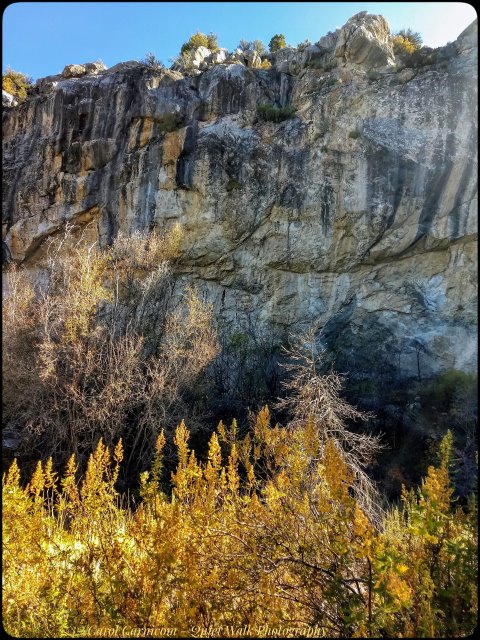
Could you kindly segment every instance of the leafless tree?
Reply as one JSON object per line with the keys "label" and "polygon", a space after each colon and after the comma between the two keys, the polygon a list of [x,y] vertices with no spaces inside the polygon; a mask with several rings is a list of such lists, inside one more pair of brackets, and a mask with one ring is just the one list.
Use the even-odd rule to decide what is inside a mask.
{"label": "leafless tree", "polygon": [[288,428],[293,429],[301,425],[305,425],[308,420],[313,420],[322,441],[332,440],[343,454],[347,463],[353,472],[355,480],[353,490],[358,501],[374,522],[380,522],[382,510],[376,487],[367,472],[367,468],[374,460],[383,447],[378,436],[374,436],[367,433],[357,433],[348,428],[348,422],[366,420],[372,415],[359,410],[344,400],[340,395],[343,384],[343,377],[334,371],[324,374],[320,373],[322,354],[317,348],[313,330],[309,330],[306,335],[293,337],[293,346],[285,350],[286,360],[282,365],[288,374],[288,379],[281,383],[286,391],[285,397],[277,402],[276,409],[287,410],[289,417]]}

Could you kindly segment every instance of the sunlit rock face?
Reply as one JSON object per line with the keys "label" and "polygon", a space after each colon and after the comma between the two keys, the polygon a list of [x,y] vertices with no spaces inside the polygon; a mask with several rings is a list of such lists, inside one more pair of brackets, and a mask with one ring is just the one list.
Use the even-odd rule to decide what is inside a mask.
{"label": "sunlit rock face", "polygon": [[[272,69],[251,68],[242,63],[215,63],[189,76],[176,71],[158,70],[133,62],[67,79],[61,76],[37,85],[37,92],[19,106],[3,109],[4,186],[3,217],[4,253],[8,258],[34,266],[47,239],[70,221],[89,228],[91,236],[106,245],[121,231],[163,229],[178,221],[184,231],[178,278],[195,282],[225,320],[245,325],[248,319],[275,332],[300,331],[311,325],[348,368],[359,371],[382,370],[401,377],[426,376],[454,367],[468,371],[476,369],[477,267],[477,169],[476,22],[464,32],[438,63],[411,69],[395,66],[385,20],[361,13],[338,30],[301,51],[288,49],[269,56]],[[279,123],[260,119],[258,105],[293,106],[296,115]]]}

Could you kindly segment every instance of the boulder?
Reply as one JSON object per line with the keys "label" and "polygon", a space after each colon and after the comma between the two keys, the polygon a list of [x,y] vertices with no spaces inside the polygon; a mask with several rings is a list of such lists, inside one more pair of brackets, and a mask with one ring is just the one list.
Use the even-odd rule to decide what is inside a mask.
{"label": "boulder", "polygon": [[472,49],[478,49],[478,21],[476,18],[458,37],[456,43],[457,51],[462,52]]}
{"label": "boulder", "polygon": [[190,60],[192,65],[197,68],[200,68],[203,64],[212,54],[211,50],[204,46],[200,46],[190,52]]}
{"label": "boulder", "polygon": [[344,62],[362,66],[367,69],[376,68],[394,64],[394,57],[389,28],[388,24],[384,17],[379,15],[372,15],[362,11],[354,16],[341,28],[335,48],[335,56]]}
{"label": "boulder", "polygon": [[324,50],[332,51],[335,49],[341,29],[338,29],[334,32],[330,32],[325,35],[321,37],[317,44],[318,47]]}
{"label": "boulder", "polygon": [[141,62],[134,60],[118,63],[108,69],[108,73],[112,73],[119,72],[136,68],[143,66]]}
{"label": "boulder", "polygon": [[255,50],[248,49],[243,52],[244,63],[248,67],[253,68],[257,68],[261,66],[261,58]]}
{"label": "boulder", "polygon": [[243,50],[242,50],[238,48],[230,54],[227,59],[227,62],[232,63],[241,64],[245,64],[244,54]]}
{"label": "boulder", "polygon": [[101,72],[107,70],[107,66],[101,61],[96,61],[94,62],[88,62],[83,64],[82,66],[84,66],[88,75],[96,75]]}
{"label": "boulder", "polygon": [[415,73],[412,69],[408,68],[406,68],[401,71],[400,71],[396,77],[397,81],[401,84],[403,84],[410,81],[411,79],[415,77]]}
{"label": "boulder", "polygon": [[204,46],[200,46],[195,49],[192,49],[185,52],[178,57],[170,69],[183,73],[187,72],[195,75],[198,71],[207,69],[209,65],[213,60],[213,56],[218,54],[218,60],[221,60],[223,56],[221,52],[226,50],[220,50],[213,54],[211,50]]}
{"label": "boulder", "polygon": [[269,56],[272,66],[278,71],[282,73],[288,73],[293,75],[297,74],[301,70],[303,57],[304,57],[304,52],[300,51],[295,48],[286,47],[277,51]]}
{"label": "boulder", "polygon": [[222,63],[226,61],[228,56],[228,52],[226,48],[221,48],[211,54],[212,55],[208,58],[208,62],[212,64],[218,64]]}
{"label": "boulder", "polygon": [[81,64],[72,64],[70,65],[66,65],[63,70],[61,75],[67,79],[73,78],[80,77],[86,74],[87,72],[85,65]]}
{"label": "boulder", "polygon": [[[454,45],[455,49],[460,55],[456,56],[451,62],[452,71],[455,73],[468,73],[468,69],[477,64],[478,42],[478,20],[476,19],[460,34]],[[442,48],[446,49],[447,47]]]}

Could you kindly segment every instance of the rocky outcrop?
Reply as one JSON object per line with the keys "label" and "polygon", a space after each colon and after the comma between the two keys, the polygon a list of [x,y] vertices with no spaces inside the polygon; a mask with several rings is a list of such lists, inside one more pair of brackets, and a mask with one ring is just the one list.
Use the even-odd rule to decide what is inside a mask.
{"label": "rocky outcrop", "polygon": [[[229,62],[208,64],[195,75],[152,69],[142,63],[127,63],[77,78],[51,77],[22,105],[5,111],[3,124],[4,166],[3,235],[9,257],[34,266],[41,254],[44,240],[70,221],[92,229],[102,244],[110,242],[120,230],[163,228],[179,221],[184,231],[178,278],[194,282],[215,305],[218,316],[240,327],[255,324],[280,333],[314,326],[345,369],[359,371],[359,375],[426,376],[453,367],[468,371],[476,368],[477,274],[477,124],[475,24],[462,35],[441,63],[406,69],[394,67],[386,22],[381,17],[358,14],[342,28],[302,50],[282,50],[269,56],[273,68],[266,70]],[[292,117],[279,123],[258,118],[257,107],[268,104],[279,109],[291,106]]]}
{"label": "rocky outcrop", "polygon": [[352,69],[357,72],[365,72],[395,65],[395,59],[388,24],[382,16],[371,15],[366,12],[362,12],[352,17],[343,27],[322,37],[316,44],[298,48],[287,47],[267,56],[277,71],[297,75],[306,67],[316,66],[316,68],[335,67]]}
{"label": "rocky outcrop", "polygon": [[72,64],[65,66],[62,72],[62,78],[70,78],[79,77],[86,74],[86,69],[84,65],[76,64]]}
{"label": "rocky outcrop", "polygon": [[247,67],[256,68],[261,66],[261,58],[259,54],[254,50],[248,49],[243,51],[243,55],[244,61]]}
{"label": "rocky outcrop", "polygon": [[382,16],[370,15],[366,12],[361,12],[350,19],[339,32],[335,50],[335,56],[347,62],[365,66],[369,68],[381,67],[394,64],[394,56],[388,24]]}
{"label": "rocky outcrop", "polygon": [[6,90],[2,89],[2,106],[5,107],[13,107],[18,105],[18,102],[16,98],[11,94],[6,91]]}
{"label": "rocky outcrop", "polygon": [[62,72],[62,77],[67,79],[69,78],[80,77],[87,74],[96,74],[107,69],[106,65],[100,61],[96,61],[98,62],[93,62],[81,64],[73,64],[65,66]]}

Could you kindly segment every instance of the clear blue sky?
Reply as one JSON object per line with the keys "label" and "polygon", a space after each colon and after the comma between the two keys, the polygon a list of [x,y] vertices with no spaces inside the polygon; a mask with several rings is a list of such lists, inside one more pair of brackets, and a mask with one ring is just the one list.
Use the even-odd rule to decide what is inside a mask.
{"label": "clear blue sky", "polygon": [[421,33],[426,45],[436,47],[453,40],[476,18],[476,12],[470,4],[458,2],[218,2],[17,2],[7,6],[3,14],[3,35],[2,70],[8,66],[36,78],[60,72],[66,64],[87,62],[102,59],[108,67],[122,61],[142,58],[150,50],[166,64],[177,54],[182,43],[196,30],[217,33],[220,45],[233,51],[242,37],[247,40],[260,39],[267,45],[273,34],[284,33],[289,44],[295,45],[307,38],[313,43],[329,31],[343,25],[349,17],[360,11],[382,14],[388,21],[393,32],[408,27]]}

